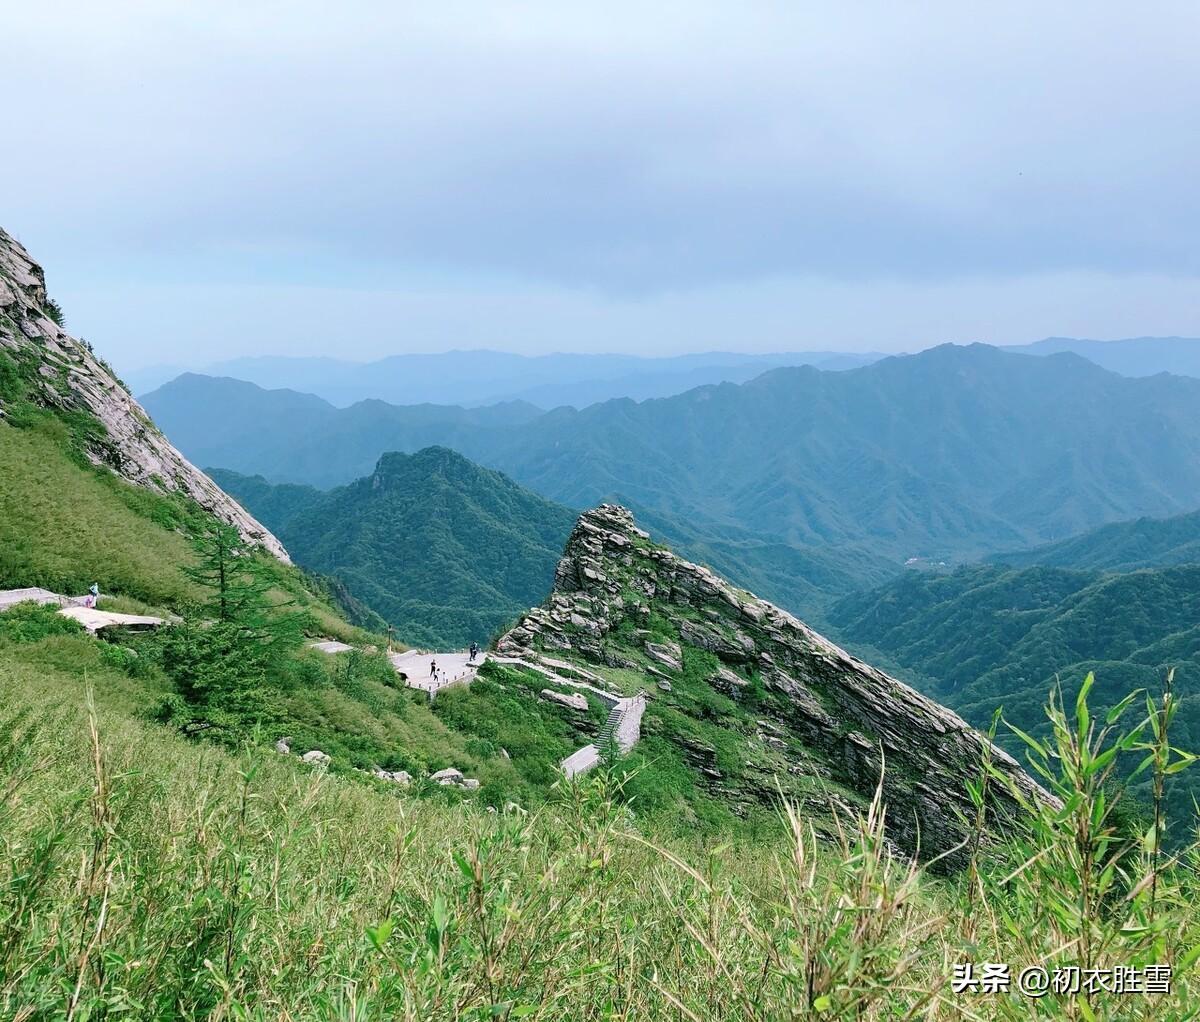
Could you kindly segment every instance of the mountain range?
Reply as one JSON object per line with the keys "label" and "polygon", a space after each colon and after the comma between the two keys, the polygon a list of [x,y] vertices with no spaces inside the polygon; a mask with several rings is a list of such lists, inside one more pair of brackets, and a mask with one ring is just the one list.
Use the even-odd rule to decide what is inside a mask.
{"label": "mountain range", "polygon": [[[671,396],[699,386],[724,382],[743,383],[772,368],[807,365],[826,370],[854,369],[886,357],[878,352],[805,351],[759,354],[712,352],[662,357],[644,357],[598,354],[555,354],[529,357],[500,351],[453,351],[443,353],[398,355],[369,362],[355,362],[332,358],[259,356],[220,361],[194,370],[204,375],[235,378],[270,389],[292,389],[321,396],[339,408],[370,398],[397,404],[436,403],[468,406],[523,400],[546,410],[563,405],[579,408],[624,396],[635,400]],[[1200,341],[1191,338],[1149,337],[1104,341],[1055,337],[1029,344],[1004,347],[1009,352],[1037,355],[1071,352],[1125,376],[1147,376],[1162,372],[1200,377]],[[126,374],[131,386],[140,395],[157,388],[189,370],[162,364]]]}
{"label": "mountain range", "polygon": [[279,535],[300,566],[338,579],[351,596],[395,628],[398,637],[413,645],[462,648],[474,640],[483,646],[494,633],[544,596],[552,583],[555,565],[576,514],[521,488],[500,473],[483,469],[448,448],[430,447],[413,454],[385,453],[369,476],[326,493],[307,486],[269,484],[261,477],[247,477],[227,470],[211,469],[210,476]]}
{"label": "mountain range", "polygon": [[369,474],[384,451],[410,452],[434,444],[450,447],[555,502],[578,508],[614,499],[633,508],[658,534],[784,605],[807,614],[819,609],[819,591],[841,595],[878,581],[913,556],[961,563],[1064,538],[1113,521],[1190,512],[1200,504],[1200,380],[1164,375],[1137,379],[1118,376],[1070,353],[1037,358],[979,345],[946,346],[905,357],[890,357],[858,369],[830,372],[808,367],[774,369],[747,383],[706,386],[667,399],[610,401],[580,410],[561,408],[543,414],[524,404],[465,409],[363,402],[340,410],[313,396],[267,391],[242,382],[187,375],[145,397],[146,408],[193,461],[281,481],[329,487]]}
{"label": "mountain range", "polygon": [[[1172,743],[1189,749],[1200,743],[1200,513],[1159,520],[1147,519],[1107,526],[1063,542],[1004,557],[1004,563],[970,565],[949,573],[907,571],[880,587],[843,598],[831,607],[827,616],[840,640],[860,655],[886,666],[921,690],[952,707],[977,726],[986,727],[996,705],[1004,705],[1006,719],[1026,730],[1038,730],[1045,693],[1059,680],[1070,700],[1089,671],[1096,673],[1095,702],[1103,709],[1139,687],[1157,697],[1168,669],[1174,668],[1178,708]],[[1190,817],[1194,781],[1171,786],[1174,812]],[[1142,794],[1148,794],[1148,779],[1141,779]]]}
{"label": "mountain range", "polygon": [[[813,365],[827,369],[853,368],[883,357],[880,353],[844,353],[828,351],[766,353],[713,352],[657,357],[604,354],[554,354],[531,356],[488,350],[452,351],[433,354],[403,354],[363,363],[327,358],[257,356],[218,362],[203,368],[203,374],[252,382],[269,389],[292,389],[321,396],[339,408],[364,400],[377,399],[400,405],[429,403],[471,406],[517,401],[528,402],[545,409],[566,405],[577,407],[624,396],[635,399],[669,396],[704,384],[746,381],[769,369],[784,366]],[[187,371],[177,366],[162,366],[131,373],[131,385],[138,394],[154,389]]]}

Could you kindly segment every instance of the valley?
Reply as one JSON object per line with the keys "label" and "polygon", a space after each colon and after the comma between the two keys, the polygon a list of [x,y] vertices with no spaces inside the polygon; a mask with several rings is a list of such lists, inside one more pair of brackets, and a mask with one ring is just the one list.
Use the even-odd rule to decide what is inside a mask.
{"label": "valley", "polygon": [[[665,398],[543,413],[523,404],[475,408],[365,404],[339,410],[312,396],[183,377],[141,409],[103,363],[48,316],[42,272],[12,239],[0,234],[0,540],[0,587],[17,591],[0,612],[0,777],[9,871],[0,959],[20,964],[0,986],[0,1004],[54,1004],[58,977],[72,974],[94,1004],[111,995],[200,1018],[264,999],[282,974],[290,1002],[327,1015],[330,970],[354,969],[381,1012],[416,998],[435,1016],[448,996],[477,1000],[479,971],[500,970],[510,1005],[545,1012],[599,997],[609,981],[544,982],[564,927],[592,934],[588,961],[659,960],[641,925],[648,913],[691,943],[677,993],[638,979],[627,997],[652,1013],[683,1000],[709,955],[780,955],[779,933],[807,942],[804,956],[923,953],[904,968],[913,983],[936,984],[933,956],[961,954],[978,930],[962,875],[993,901],[1011,894],[1011,862],[1040,863],[989,938],[1029,955],[1016,933],[1070,932],[1046,916],[1079,824],[1071,807],[1100,805],[1130,765],[1072,775],[1039,741],[1093,742],[1042,707],[1058,673],[1066,702],[1120,719],[1125,693],[1176,667],[1171,747],[1121,805],[1120,828],[1145,830],[1144,806],[1159,806],[1165,842],[1183,848],[1195,714],[1196,514],[1122,522],[1127,514],[1175,511],[1192,501],[1191,427],[1178,428],[1194,385],[1182,379],[1126,380],[1070,357],[1031,359],[986,348],[946,349],[837,372],[792,368]],[[1139,917],[1161,905],[1161,925],[1122,939],[1141,953],[1193,940],[1182,912],[1190,877],[1155,866],[1164,894],[1132,894]],[[52,935],[56,916],[78,933],[95,924],[97,896],[116,906],[99,939],[113,956],[156,949],[152,964],[105,979]],[[104,595],[80,622],[28,594],[84,592],[94,582]],[[869,939],[807,932],[850,908],[877,921]],[[696,937],[682,896],[730,913],[727,927]],[[879,967],[856,994],[882,1006],[908,1003]],[[491,958],[462,933],[496,924],[516,943]],[[395,984],[393,970],[431,959],[444,963],[423,985]],[[774,1009],[797,1001],[779,975],[754,993]],[[922,378],[941,402],[923,424],[909,396]],[[1072,445],[1091,482],[1060,473],[1054,448]],[[901,555],[913,549],[951,560],[945,569],[904,569]],[[1015,493],[1053,471],[1059,490],[1017,502]],[[66,882],[67,858],[92,862],[87,890]],[[582,923],[624,904],[632,915],[615,930]],[[1105,423],[1074,421],[1087,400],[1109,401]],[[1138,433],[1170,424],[1174,439],[1150,453]],[[996,703],[1019,731],[987,737]],[[531,914],[500,925],[488,898]],[[1065,386],[1088,392],[1046,423]],[[845,650],[793,615],[808,608]],[[319,916],[338,949],[313,951]],[[37,806],[64,805],[62,823],[48,823]],[[538,946],[548,958],[532,973],[520,964]],[[809,872],[804,896],[783,854]],[[747,1017],[738,994],[717,1015]],[[808,899],[782,912],[769,895]],[[674,894],[646,895],[644,875]],[[234,465],[199,471],[211,454]],[[633,511],[600,495],[629,495]],[[959,409],[960,436],[943,428]]]}

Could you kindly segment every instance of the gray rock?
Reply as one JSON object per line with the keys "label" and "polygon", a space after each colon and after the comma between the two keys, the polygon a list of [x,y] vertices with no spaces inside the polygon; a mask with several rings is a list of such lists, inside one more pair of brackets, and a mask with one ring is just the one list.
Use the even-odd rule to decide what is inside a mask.
{"label": "gray rock", "polygon": [[291,737],[284,737],[275,742],[274,747],[275,751],[280,754],[287,755],[291,753],[290,745]]}
{"label": "gray rock", "polygon": [[668,693],[672,691],[672,686],[670,681],[664,680],[659,680],[656,686],[661,690]]}
{"label": "gray rock", "polygon": [[[173,447],[110,369],[82,342],[67,334],[45,314],[46,296],[44,273],[20,243],[0,228],[0,277],[5,279],[4,317],[0,318],[0,351],[11,352],[36,364],[41,388],[40,400],[52,406],[66,403],[93,416],[104,428],[85,441],[87,455],[94,464],[104,466],[134,485],[158,493],[178,493],[192,499],[218,518],[234,526],[247,542],[257,545],[286,563],[291,563],[281,542]],[[7,329],[5,322],[15,324],[16,330]]]}
{"label": "gray rock", "polygon": [[478,790],[481,786],[481,782],[475,778],[464,778],[461,782],[461,787],[467,790]]}
{"label": "gray rock", "polygon": [[586,697],[579,693],[566,694],[557,692],[551,689],[542,689],[539,698],[543,701],[553,702],[572,710],[585,712],[589,709]]}
{"label": "gray rock", "polygon": [[[553,639],[563,658],[594,664],[615,663],[625,652],[612,636],[618,628],[627,643],[632,630],[649,624],[650,614],[667,619],[687,646],[703,649],[759,679],[779,709],[759,735],[770,747],[788,750],[787,776],[801,762],[804,774],[851,791],[866,806],[879,782],[881,753],[887,760],[883,791],[893,838],[908,851],[932,857],[947,851],[942,867],[958,865],[964,856],[956,850],[966,835],[961,819],[973,815],[964,780],[976,777],[986,740],[955,714],[845,652],[787,612],[728,583],[707,568],[645,543],[626,508],[607,504],[581,515],[556,569],[550,606],[568,606],[595,627]],[[712,774],[705,775],[734,811],[744,814],[750,804],[774,804],[776,767],[751,764],[739,772],[728,771],[718,786]],[[1049,798],[1011,758],[995,748],[992,761],[1007,782],[989,786],[989,818],[998,822],[1019,814],[1008,783],[1032,800]],[[534,625],[545,613],[535,609],[499,642],[500,648],[534,655],[548,645],[544,629]],[[647,657],[659,667],[678,672],[683,664],[680,644],[639,636]],[[673,733],[670,738],[697,769],[716,770],[712,752]],[[711,685],[736,697],[750,682],[726,665],[708,679]],[[828,801],[806,806],[811,812],[830,811]]]}
{"label": "gray rock", "polygon": [[309,764],[324,765],[328,764],[331,760],[330,756],[320,750],[311,750],[301,756],[302,761]]}
{"label": "gray rock", "polygon": [[389,771],[377,768],[372,771],[373,776],[385,781],[405,786],[411,785],[413,778],[408,772],[403,770],[397,771]]}
{"label": "gray rock", "polygon": [[682,669],[682,652],[678,643],[674,642],[657,643],[647,640],[644,646],[646,652],[649,657],[671,670],[678,671]]}
{"label": "gray rock", "polygon": [[461,771],[451,767],[442,770],[435,773],[430,776],[430,780],[440,785],[447,786],[460,784],[463,779],[463,775]]}
{"label": "gray rock", "polygon": [[749,686],[749,681],[722,665],[709,680],[710,685],[725,691],[732,691]]}

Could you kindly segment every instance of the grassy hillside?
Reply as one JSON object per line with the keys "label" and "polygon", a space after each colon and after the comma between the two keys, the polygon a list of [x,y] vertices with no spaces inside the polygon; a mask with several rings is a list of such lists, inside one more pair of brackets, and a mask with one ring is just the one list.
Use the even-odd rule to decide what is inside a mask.
{"label": "grassy hillside", "polygon": [[176,605],[188,597],[190,589],[178,568],[192,559],[191,545],[178,529],[191,514],[185,505],[123,483],[108,471],[83,466],[63,454],[68,440],[59,420],[46,416],[34,428],[18,429],[0,421],[0,589],[42,586],[58,592],[83,593],[94,582],[100,582],[103,589],[121,592],[151,603]]}
{"label": "grassy hillside", "polygon": [[[363,1022],[469,1019],[702,1019],[714,1022],[771,1022],[782,1017],[852,1020],[1090,1018],[1125,1022],[1189,1018],[1200,991],[1194,965],[1200,940],[1195,871],[1168,867],[1150,884],[1125,899],[1150,859],[1102,849],[1093,868],[1078,867],[1076,822],[1092,813],[1096,791],[1080,780],[1079,815],[1034,818],[1028,840],[987,850],[973,885],[911,869],[882,838],[883,816],[846,814],[841,842],[817,843],[794,810],[773,838],[748,843],[665,836],[601,774],[533,814],[426,798],[310,769],[272,753],[195,744],[130,716],[123,678],[91,660],[97,710],[89,718],[79,656],[61,671],[0,658],[0,1015],[6,1018],[354,1019]],[[953,966],[983,959],[1012,963],[1014,977],[1026,965],[1174,966],[1169,995],[1073,993],[1042,998],[952,990]]]}
{"label": "grassy hillside", "polygon": [[281,537],[299,563],[319,572],[336,575],[352,595],[381,616],[410,644],[463,647],[473,640],[482,644],[502,626],[545,596],[553,579],[554,567],[576,514],[523,489],[499,473],[481,468],[445,448],[429,448],[412,455],[386,454],[369,477],[326,494],[306,487],[268,484],[263,480],[214,469],[214,478]]}

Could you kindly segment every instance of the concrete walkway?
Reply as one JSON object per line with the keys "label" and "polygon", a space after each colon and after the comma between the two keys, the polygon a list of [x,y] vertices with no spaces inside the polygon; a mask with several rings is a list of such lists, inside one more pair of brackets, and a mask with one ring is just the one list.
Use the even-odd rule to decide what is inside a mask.
{"label": "concrete walkway", "polygon": [[[397,672],[403,675],[408,686],[428,693],[431,698],[440,691],[455,684],[466,683],[473,679],[486,658],[486,654],[480,653],[473,662],[468,660],[468,652],[452,652],[430,653],[410,650],[402,653],[390,653],[389,658]],[[436,677],[430,672],[434,662],[437,667]]]}
{"label": "concrete walkway", "polygon": [[[407,686],[425,692],[432,698],[439,692],[453,685],[469,683],[476,676],[478,669],[488,657],[481,651],[472,662],[467,651],[441,652],[425,652],[414,650],[401,652],[389,652],[387,656],[393,667],[403,678]],[[326,639],[308,643],[309,647],[330,655],[334,655],[351,650],[352,646],[334,639]],[[437,666],[436,676],[430,671],[435,661]]]}
{"label": "concrete walkway", "polygon": [[113,627],[141,631],[153,629],[163,625],[163,619],[156,617],[113,613],[80,606],[73,606],[60,609],[59,614],[75,620],[94,635],[102,629]]}
{"label": "concrete walkway", "polygon": [[349,651],[354,648],[350,645],[336,640],[329,639],[312,642],[307,645],[311,648],[330,655]]}
{"label": "concrete walkway", "polygon": [[23,602],[34,602],[40,604],[55,604],[63,607],[67,602],[68,598],[41,588],[29,588],[0,591],[0,612]]}
{"label": "concrete walkway", "polygon": [[525,668],[541,674],[557,684],[590,692],[609,708],[609,715],[595,742],[582,747],[560,762],[560,769],[569,779],[578,776],[598,765],[601,758],[601,747],[612,740],[622,754],[629,752],[640,739],[640,726],[646,703],[646,695],[644,691],[630,697],[623,697],[592,684],[561,676],[554,668],[566,669],[599,682],[604,680],[594,674],[566,661],[542,657],[537,661],[516,657],[493,656],[497,662]]}
{"label": "concrete walkway", "polygon": [[0,613],[22,602],[33,602],[44,605],[56,605],[61,608],[57,613],[76,621],[93,634],[110,627],[123,628],[134,630],[146,630],[159,627],[165,622],[159,617],[121,614],[99,610],[86,606],[88,597],[68,597],[35,587],[15,590],[0,591]]}

